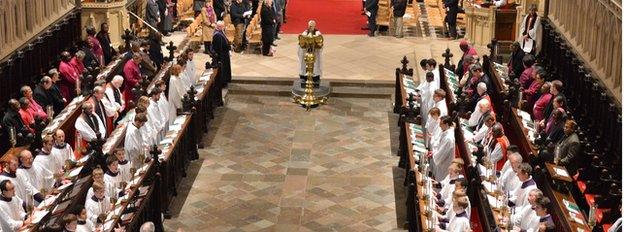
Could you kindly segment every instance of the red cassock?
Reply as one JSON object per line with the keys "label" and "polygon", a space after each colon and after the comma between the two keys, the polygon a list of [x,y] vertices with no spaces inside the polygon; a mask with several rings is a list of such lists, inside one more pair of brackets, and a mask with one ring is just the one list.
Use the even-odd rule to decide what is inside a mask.
{"label": "red cassock", "polygon": [[92,44],[92,48],[91,49],[94,54],[98,59],[100,66],[103,66],[104,64],[104,55],[102,47],[98,39],[93,36],[88,36],[88,41]]}
{"label": "red cassock", "polygon": [[141,79],[141,74],[140,70],[139,65],[134,62],[135,61],[131,59],[129,60],[128,60],[124,66],[123,71],[125,79],[124,82],[124,88],[123,93],[126,104],[130,101],[134,99],[134,96],[131,90],[134,88]]}
{"label": "red cassock", "polygon": [[63,96],[68,102],[72,100],[76,95],[75,88],[76,90],[76,83],[79,79],[79,73],[74,66],[67,62],[61,61],[59,67],[59,71],[61,79],[60,84],[60,89]]}
{"label": "red cassock", "polygon": [[70,63],[76,70],[79,74],[80,74],[84,73],[85,69],[84,63],[83,62],[78,60],[77,57],[73,57],[70,62]]}

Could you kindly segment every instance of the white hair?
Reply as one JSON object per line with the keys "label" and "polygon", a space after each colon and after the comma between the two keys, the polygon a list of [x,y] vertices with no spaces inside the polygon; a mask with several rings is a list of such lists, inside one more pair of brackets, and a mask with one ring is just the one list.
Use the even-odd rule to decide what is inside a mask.
{"label": "white hair", "polygon": [[486,99],[481,99],[480,101],[479,99],[478,106],[482,108],[486,108],[489,109],[490,107],[490,102]]}
{"label": "white hair", "polygon": [[308,26],[316,26],[316,24],[315,20],[311,20],[308,22]]}
{"label": "white hair", "polygon": [[522,162],[523,159],[520,153],[516,152],[511,152],[509,155],[509,157],[510,159],[515,158],[517,158],[519,162]]}
{"label": "white hair", "polygon": [[112,80],[112,82],[119,82],[123,83],[124,79],[123,76],[119,75],[115,75]]}
{"label": "white hair", "polygon": [[487,86],[484,82],[480,82],[479,84],[478,82],[477,89],[479,89],[483,91],[483,92],[487,91]]}
{"label": "white hair", "polygon": [[154,232],[155,230],[155,226],[153,222],[146,222],[141,226],[139,231],[142,232]]}
{"label": "white hair", "polygon": [[216,22],[216,26],[219,27],[223,27],[224,29],[225,25],[224,21],[220,20]]}

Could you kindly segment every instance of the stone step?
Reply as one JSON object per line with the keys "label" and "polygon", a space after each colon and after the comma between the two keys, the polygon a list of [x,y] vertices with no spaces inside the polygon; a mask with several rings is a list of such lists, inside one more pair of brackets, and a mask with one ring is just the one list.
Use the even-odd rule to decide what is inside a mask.
{"label": "stone step", "polygon": [[[254,80],[232,80],[227,89],[227,94],[246,95],[281,96],[292,96],[292,80],[272,80],[268,81]],[[367,98],[390,99],[394,93],[394,86],[390,86],[387,84],[376,84],[379,86],[370,85],[357,85],[357,83],[337,82],[331,82],[331,92],[330,97],[353,98]]]}

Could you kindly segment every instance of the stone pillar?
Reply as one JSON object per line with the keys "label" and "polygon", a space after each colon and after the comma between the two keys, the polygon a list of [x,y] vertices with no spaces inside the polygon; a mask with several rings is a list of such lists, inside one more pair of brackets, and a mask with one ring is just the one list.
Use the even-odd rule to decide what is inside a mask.
{"label": "stone pillar", "polygon": [[465,38],[470,41],[475,45],[484,46],[491,42],[495,35],[495,23],[496,15],[495,8],[477,8],[470,6],[465,7],[466,27],[466,34]]}
{"label": "stone pillar", "polygon": [[83,26],[82,33],[82,37],[86,38],[86,33],[84,29],[88,26],[94,26],[99,32],[101,23],[108,22],[111,41],[114,48],[124,43],[121,37],[126,29],[130,28],[129,23],[129,17],[126,8],[126,0],[119,0],[121,1],[103,2],[82,2],[82,10],[81,21]]}

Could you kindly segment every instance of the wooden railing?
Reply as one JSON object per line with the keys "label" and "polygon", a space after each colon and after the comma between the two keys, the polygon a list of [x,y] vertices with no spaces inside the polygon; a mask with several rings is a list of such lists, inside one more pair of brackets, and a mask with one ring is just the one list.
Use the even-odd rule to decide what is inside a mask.
{"label": "wooden railing", "polygon": [[563,36],[584,62],[590,66],[592,70],[596,75],[610,91],[621,105],[621,81],[622,56],[621,52],[622,46],[621,40],[622,32],[621,27],[622,21],[621,16],[622,12],[621,5],[621,0],[549,0],[547,8],[547,16],[550,20],[552,24]]}

